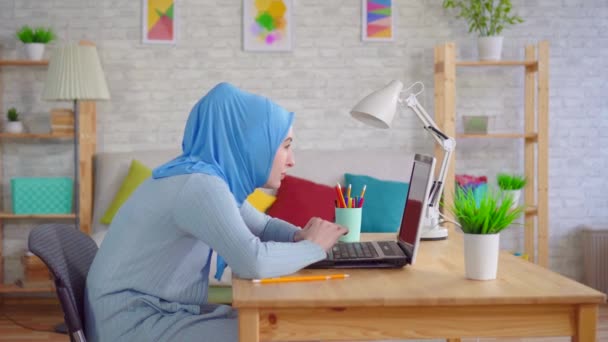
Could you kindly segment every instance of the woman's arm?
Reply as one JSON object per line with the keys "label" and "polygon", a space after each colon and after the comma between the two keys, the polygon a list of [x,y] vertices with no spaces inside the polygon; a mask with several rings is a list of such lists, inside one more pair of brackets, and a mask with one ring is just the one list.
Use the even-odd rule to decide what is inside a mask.
{"label": "woman's arm", "polygon": [[200,174],[193,174],[185,184],[174,204],[173,213],[175,222],[180,229],[196,237],[208,245],[223,257],[234,273],[244,278],[261,278],[279,276],[293,273],[308,265],[325,258],[326,254],[323,248],[319,245],[310,241],[306,240],[295,243],[263,242],[251,232],[245,223],[233,197],[224,181],[217,177]]}
{"label": "woman's arm", "polygon": [[241,206],[240,211],[244,221],[254,235],[258,236],[263,241],[290,242],[295,242],[294,237],[299,228],[285,221],[275,218],[273,218],[259,211],[246,201]]}

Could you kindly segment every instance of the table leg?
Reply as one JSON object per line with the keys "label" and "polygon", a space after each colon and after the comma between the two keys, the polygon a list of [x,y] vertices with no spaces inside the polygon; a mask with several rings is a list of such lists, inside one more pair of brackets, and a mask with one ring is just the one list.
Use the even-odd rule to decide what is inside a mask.
{"label": "table leg", "polygon": [[256,309],[239,309],[238,312],[239,338],[239,342],[260,342],[259,337],[259,311]]}
{"label": "table leg", "polygon": [[446,342],[461,342],[461,339],[459,338],[448,338],[447,337]]}
{"label": "table leg", "polygon": [[572,338],[572,342],[596,342],[597,323],[598,315],[598,304],[585,304],[578,306],[576,322],[576,330],[575,334]]}

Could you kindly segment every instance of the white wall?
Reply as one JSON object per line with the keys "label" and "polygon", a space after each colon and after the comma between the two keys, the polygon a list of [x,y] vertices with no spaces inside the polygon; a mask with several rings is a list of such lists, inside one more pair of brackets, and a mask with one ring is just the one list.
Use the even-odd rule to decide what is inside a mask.
{"label": "white wall", "polygon": [[[456,41],[460,59],[476,58],[474,37],[468,34],[464,23],[442,9],[440,1],[398,1],[398,24],[395,41],[391,43],[363,43],[360,39],[360,0],[295,0],[295,49],[288,53],[251,53],[242,51],[241,30],[241,0],[179,1],[180,38],[176,47],[141,45],[141,2],[121,0],[0,0],[0,57],[5,58],[20,56],[22,52],[13,35],[20,25],[52,25],[65,40],[69,25],[69,40],[89,39],[98,45],[113,100],[98,105],[98,151],[112,151],[175,147],[179,145],[185,120],[193,103],[218,81],[229,81],[248,90],[268,96],[297,114],[295,129],[298,148],[332,149],[400,146],[406,154],[416,151],[432,152],[433,141],[421,129],[413,115],[403,115],[395,120],[395,128],[389,131],[372,130],[352,120],[347,113],[360,97],[394,78],[407,83],[422,80],[428,89],[420,99],[429,112],[433,113],[433,46],[448,41]],[[608,3],[604,0],[516,0],[513,5],[526,22],[505,32],[504,59],[522,59],[524,45],[545,39],[551,42],[550,79],[550,235],[551,268],[574,278],[581,278],[580,224],[608,228],[608,184],[602,174],[608,166],[608,150],[599,148],[608,144],[608,85]],[[496,69],[460,70],[457,76],[458,114],[489,114],[494,131],[511,131],[522,127],[523,81],[521,69]],[[7,142],[3,146],[4,189],[13,176],[72,175],[70,143],[46,142]],[[499,171],[522,171],[521,142],[505,141],[459,141],[457,171],[493,176]],[[28,121],[43,117],[55,105],[40,100],[45,69],[2,68],[0,76],[3,84],[2,112],[13,105],[20,109]],[[18,258],[24,247],[29,227],[38,222],[11,222],[6,225],[4,251],[9,256],[7,282],[19,276]],[[503,248],[523,249],[522,228],[515,228],[503,235]],[[5,206],[9,205],[6,191]]]}

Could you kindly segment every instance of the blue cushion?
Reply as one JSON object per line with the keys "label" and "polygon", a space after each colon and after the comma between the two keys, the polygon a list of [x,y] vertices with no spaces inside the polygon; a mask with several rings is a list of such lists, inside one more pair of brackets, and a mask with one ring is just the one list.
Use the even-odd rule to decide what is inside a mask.
{"label": "blue cushion", "polygon": [[361,232],[397,232],[400,226],[409,185],[408,183],[402,182],[383,180],[368,176],[345,173],[345,186],[351,183],[352,188],[351,197],[359,196],[364,185],[367,185],[363,205]]}

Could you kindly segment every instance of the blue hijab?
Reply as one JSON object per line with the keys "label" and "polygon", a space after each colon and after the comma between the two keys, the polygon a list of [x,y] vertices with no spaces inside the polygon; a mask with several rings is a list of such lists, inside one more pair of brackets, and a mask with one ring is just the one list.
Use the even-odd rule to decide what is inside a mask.
{"label": "blue hijab", "polygon": [[[155,179],[185,174],[200,173],[218,176],[226,182],[239,207],[255,189],[264,185],[268,180],[276,152],[287,135],[293,121],[294,114],[288,111],[264,97],[243,91],[228,83],[220,83],[210,90],[192,109],[186,124],[182,145],[182,154],[171,161],[155,169],[152,174]],[[216,279],[220,280],[226,265],[222,257],[218,255]]]}

